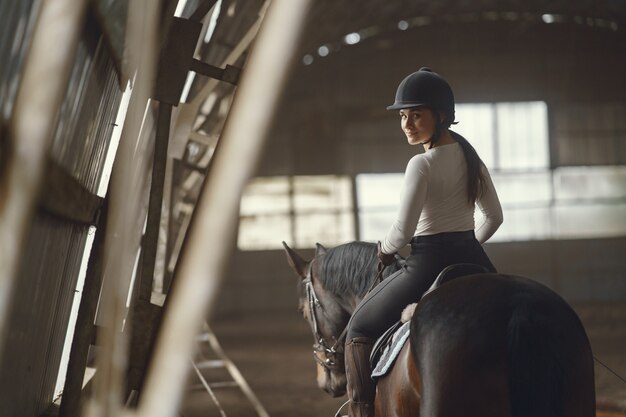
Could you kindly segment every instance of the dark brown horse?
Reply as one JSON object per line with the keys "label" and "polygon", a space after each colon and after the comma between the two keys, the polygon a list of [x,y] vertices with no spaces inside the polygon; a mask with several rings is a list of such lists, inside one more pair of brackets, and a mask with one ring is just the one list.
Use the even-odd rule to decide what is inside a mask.
{"label": "dark brown horse", "polygon": [[[376,416],[481,417],[595,417],[595,395],[593,358],[589,342],[579,318],[561,297],[546,287],[527,278],[498,274],[481,273],[455,278],[423,297],[411,320],[409,342],[404,347],[389,373],[377,380]],[[376,248],[374,244],[354,242],[328,250],[318,245],[314,258],[308,262],[284,243],[289,263],[299,276],[299,308],[310,325],[315,338],[314,353],[318,368],[318,386],[334,396],[345,395],[345,370],[343,359],[344,330],[355,307],[365,294],[376,274]]]}

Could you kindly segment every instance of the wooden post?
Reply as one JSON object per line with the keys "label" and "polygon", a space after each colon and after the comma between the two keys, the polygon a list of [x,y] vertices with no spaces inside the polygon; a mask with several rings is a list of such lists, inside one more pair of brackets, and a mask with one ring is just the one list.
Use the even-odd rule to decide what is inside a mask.
{"label": "wooden post", "polygon": [[142,242],[141,268],[139,278],[139,283],[136,287],[138,290],[137,299],[144,301],[150,302],[157,249],[158,237],[160,226],[163,195],[166,166],[167,151],[169,136],[172,107],[169,103],[159,103],[152,171],[152,176],[146,230]]}
{"label": "wooden post", "polygon": [[207,310],[216,298],[222,276],[230,258],[241,193],[258,160],[275,107],[293,57],[307,8],[308,0],[274,0],[265,18],[241,81],[239,90],[220,140],[220,152],[213,156],[211,169],[203,187],[189,232],[189,239],[179,260],[180,266],[167,302],[168,306],[161,325],[156,347],[138,409],[138,416],[162,417],[175,415],[182,396],[197,335],[205,318]]}
{"label": "wooden post", "polygon": [[98,332],[99,353],[96,359],[97,374],[95,378],[93,396],[87,401],[81,415],[93,417],[123,416],[123,396],[127,366],[128,340],[126,332],[120,332],[127,313],[126,303],[128,294],[127,284],[133,273],[138,246],[138,236],[143,225],[141,201],[145,186],[144,182],[148,164],[146,156],[148,144],[151,139],[141,128],[148,115],[146,107],[153,90],[156,61],[158,22],[160,14],[160,3],[148,0],[129,1],[126,44],[128,59],[137,69],[131,98],[111,176],[108,198],[109,206],[104,255],[104,282],[98,313],[103,319],[104,325]]}

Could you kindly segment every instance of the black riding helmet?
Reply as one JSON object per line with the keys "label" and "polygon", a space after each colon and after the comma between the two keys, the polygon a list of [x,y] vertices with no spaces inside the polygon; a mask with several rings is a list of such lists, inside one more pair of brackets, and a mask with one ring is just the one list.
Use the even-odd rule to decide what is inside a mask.
{"label": "black riding helmet", "polygon": [[427,67],[421,67],[419,70],[405,77],[399,85],[396,92],[394,104],[387,107],[387,110],[397,110],[422,106],[428,107],[436,112],[441,112],[445,114],[445,120],[440,127],[448,127],[454,122],[455,112],[454,96],[451,88],[447,81]]}

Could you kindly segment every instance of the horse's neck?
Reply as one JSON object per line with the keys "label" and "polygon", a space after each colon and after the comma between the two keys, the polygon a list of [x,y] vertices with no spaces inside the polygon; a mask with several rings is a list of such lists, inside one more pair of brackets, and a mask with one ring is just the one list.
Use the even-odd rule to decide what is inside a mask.
{"label": "horse's neck", "polygon": [[[359,295],[355,292],[351,293],[347,296],[342,297],[342,302],[351,316],[358,305],[362,300],[362,299],[366,297],[373,287],[372,288],[368,288],[367,292],[362,296]],[[374,276],[372,279],[376,279]]]}
{"label": "horse's neck", "polygon": [[356,308],[363,298],[363,297],[356,295],[351,295],[345,299],[344,303],[346,307],[346,311],[351,315],[353,314]]}

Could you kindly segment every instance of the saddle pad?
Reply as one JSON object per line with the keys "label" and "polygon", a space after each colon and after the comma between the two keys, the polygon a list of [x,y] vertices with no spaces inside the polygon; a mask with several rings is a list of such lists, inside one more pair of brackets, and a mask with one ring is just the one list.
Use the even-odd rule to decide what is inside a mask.
{"label": "saddle pad", "polygon": [[395,332],[392,338],[392,342],[385,348],[378,362],[375,366],[371,376],[374,378],[384,376],[388,371],[390,369],[409,336],[410,322],[406,322]]}

